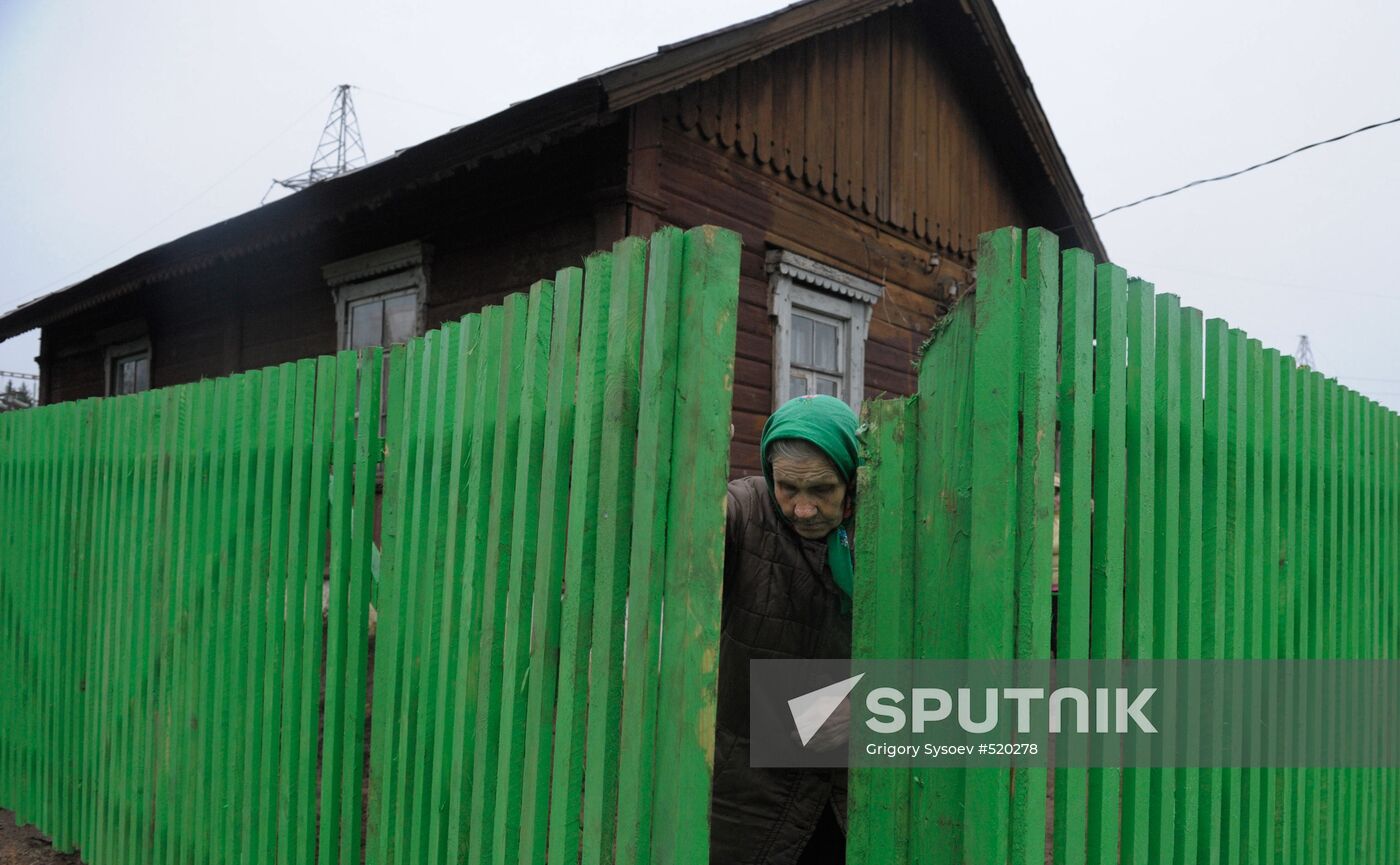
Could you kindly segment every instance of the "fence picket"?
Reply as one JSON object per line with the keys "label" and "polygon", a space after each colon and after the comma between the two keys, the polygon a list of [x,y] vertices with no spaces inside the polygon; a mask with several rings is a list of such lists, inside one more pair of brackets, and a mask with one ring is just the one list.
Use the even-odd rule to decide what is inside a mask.
{"label": "fence picket", "polygon": [[[368,349],[134,395],[0,414],[0,544],[7,552],[0,583],[0,803],[94,865],[272,863],[707,863],[727,453],[738,302],[738,235],[706,227],[629,241],[389,353]],[[949,310],[920,354],[916,394],[866,405],[857,558],[856,603],[852,644],[861,656],[1014,659],[1395,659],[1400,517],[1400,417],[1376,403],[1077,249],[1060,253],[1050,232],[1001,230],[980,239],[977,289]],[[851,771],[848,851],[853,859],[896,862],[1173,862],[1390,862],[1400,817],[1393,741],[1339,705],[1317,703],[1281,740],[1211,735],[1209,713],[1187,718],[1179,742],[1208,738],[1198,767],[1082,769],[1084,753],[1052,752],[1051,767]],[[1273,769],[1270,762],[1326,724],[1344,723],[1372,757],[1366,766]],[[1342,684],[1368,689],[1400,712],[1387,680],[1348,667]],[[1265,684],[1257,664],[1225,688]]]}

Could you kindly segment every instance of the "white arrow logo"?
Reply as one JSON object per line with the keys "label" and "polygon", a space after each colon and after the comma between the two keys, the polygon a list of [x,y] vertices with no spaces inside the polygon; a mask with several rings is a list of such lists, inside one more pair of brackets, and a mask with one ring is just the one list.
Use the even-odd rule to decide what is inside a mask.
{"label": "white arrow logo", "polygon": [[831,715],[864,676],[863,673],[788,700],[788,704],[803,746],[805,747]]}

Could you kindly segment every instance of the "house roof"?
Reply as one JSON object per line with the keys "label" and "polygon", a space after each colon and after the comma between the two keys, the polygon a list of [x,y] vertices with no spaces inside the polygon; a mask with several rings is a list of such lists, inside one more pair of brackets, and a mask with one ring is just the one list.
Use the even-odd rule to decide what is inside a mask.
{"label": "house roof", "polygon": [[615,112],[659,94],[669,92],[826,31],[848,25],[892,7],[913,4],[935,16],[956,12],[946,23],[976,35],[961,42],[998,74],[979,77],[979,105],[989,114],[991,127],[1015,135],[1017,156],[1040,164],[1046,184],[1042,197],[1053,202],[1082,245],[1103,259],[1105,253],[1081,194],[992,0],[962,0],[958,6],[944,0],[802,0],[776,12],[659,48],[655,53],[603,70],[365,166],[143,252],[93,276],[30,301],[0,316],[0,341],[39,327],[120,295],[299,237],[357,210],[375,208],[392,197],[477,166],[482,161],[544,145],[606,122]]}

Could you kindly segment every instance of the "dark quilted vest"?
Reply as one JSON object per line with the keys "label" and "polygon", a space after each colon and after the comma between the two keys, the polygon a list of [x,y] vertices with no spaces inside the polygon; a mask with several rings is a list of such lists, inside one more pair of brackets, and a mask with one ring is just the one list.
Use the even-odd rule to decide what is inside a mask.
{"label": "dark quilted vest", "polygon": [[841,611],[841,595],[826,564],[826,542],[804,540],[786,523],[761,475],[731,481],[728,488],[727,529],[711,825],[711,864],[722,865],[789,865],[796,862],[830,800],[844,831],[846,816],[846,771],[752,768],[749,764],[749,660],[759,659],[850,658],[852,616]]}

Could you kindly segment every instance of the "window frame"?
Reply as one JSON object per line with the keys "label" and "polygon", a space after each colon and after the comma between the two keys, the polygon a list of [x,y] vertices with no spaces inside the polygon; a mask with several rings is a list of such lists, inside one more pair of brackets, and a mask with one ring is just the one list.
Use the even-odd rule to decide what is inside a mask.
{"label": "window frame", "polygon": [[428,279],[428,266],[431,249],[428,245],[414,241],[329,264],[322,268],[323,276],[332,289],[337,331],[337,349],[349,349],[351,333],[350,306],[376,298],[382,299],[412,293],[415,297],[415,319],[413,336],[421,336],[425,332]]}
{"label": "window frame", "polygon": [[104,350],[104,368],[105,396],[126,395],[118,393],[117,386],[116,363],[144,355],[147,363],[147,384],[145,388],[130,392],[138,393],[151,389],[153,373],[153,353],[149,336],[121,343],[108,345]]}
{"label": "window frame", "polygon": [[845,392],[843,399],[857,411],[864,398],[864,352],[870,318],[875,304],[883,294],[883,286],[787,250],[769,250],[766,260],[770,283],[770,316],[773,326],[773,408],[780,406],[793,396],[790,381],[793,368],[790,343],[793,311],[814,313],[813,317],[835,321],[839,324],[838,337],[842,344],[838,349],[838,361]]}

